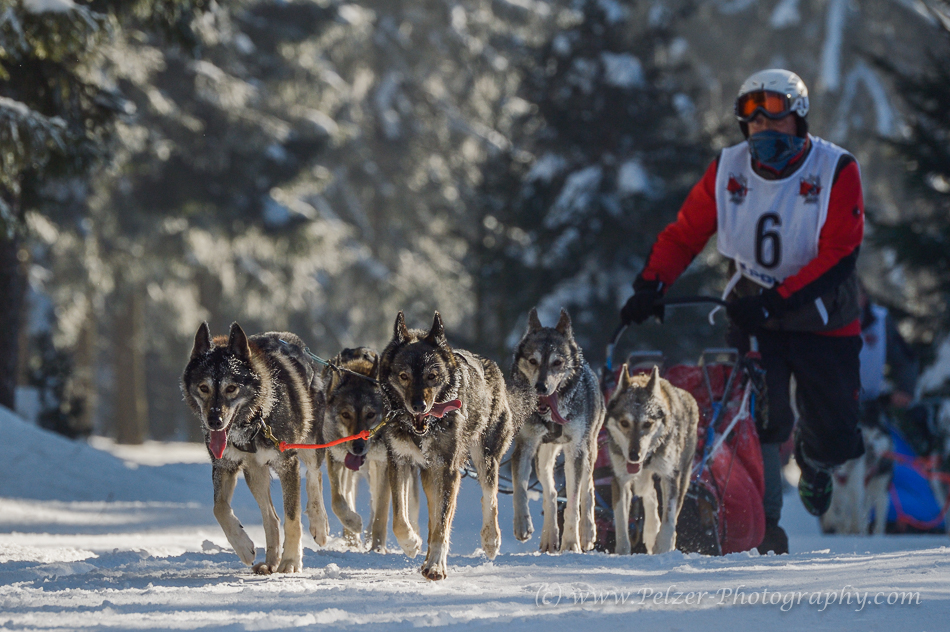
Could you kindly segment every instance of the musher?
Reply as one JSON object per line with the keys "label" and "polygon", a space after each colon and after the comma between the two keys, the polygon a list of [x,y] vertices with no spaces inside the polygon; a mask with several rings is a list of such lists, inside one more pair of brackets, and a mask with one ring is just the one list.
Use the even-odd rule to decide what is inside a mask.
{"label": "musher", "polygon": [[859,410],[861,330],[856,263],[863,236],[864,209],[859,167],[854,157],[842,148],[808,133],[809,98],[804,82],[789,70],[771,69],[754,73],[741,84],[734,110],[746,142],[724,149],[686,198],[675,221],[662,230],[633,286],[635,293],[621,309],[622,322],[640,324],[652,315],[663,321],[663,307],[658,301],[715,233],[719,252],[731,260],[735,272],[726,289],[731,326],[726,339],[743,353],[750,349],[750,336],[755,338],[767,380],[769,413],[766,427],[758,427],[764,463],[766,532],[758,552],[788,553],[788,538],[779,523],[782,505],[781,444],[790,436],[794,421],[790,403],[790,378],[794,376],[802,409],[795,441],[795,456],[802,473],[797,490],[807,511],[818,517],[830,507],[833,467],[864,453],[858,425]]}

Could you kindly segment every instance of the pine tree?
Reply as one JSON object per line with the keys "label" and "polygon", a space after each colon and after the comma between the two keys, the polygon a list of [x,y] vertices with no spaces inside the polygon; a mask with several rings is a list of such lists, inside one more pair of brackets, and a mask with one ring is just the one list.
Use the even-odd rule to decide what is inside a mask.
{"label": "pine tree", "polygon": [[930,0],[929,5],[934,16],[943,29],[944,46],[929,52],[922,67],[909,70],[899,68],[887,59],[879,58],[875,62],[889,73],[907,109],[909,131],[904,138],[888,142],[903,160],[906,168],[907,191],[910,197],[899,221],[887,221],[868,214],[873,230],[871,238],[875,244],[892,252],[895,262],[920,280],[921,302],[926,307],[911,316],[917,323],[915,339],[928,343],[950,330],[950,224],[950,85],[950,4],[944,0]]}

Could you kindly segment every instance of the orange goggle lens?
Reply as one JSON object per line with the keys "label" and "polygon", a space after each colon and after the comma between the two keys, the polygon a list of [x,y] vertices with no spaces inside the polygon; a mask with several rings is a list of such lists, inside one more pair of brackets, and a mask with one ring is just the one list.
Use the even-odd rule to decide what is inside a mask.
{"label": "orange goggle lens", "polygon": [[769,118],[782,118],[790,112],[789,101],[785,94],[765,91],[758,91],[742,95],[736,102],[736,117],[743,122],[750,122],[759,111]]}

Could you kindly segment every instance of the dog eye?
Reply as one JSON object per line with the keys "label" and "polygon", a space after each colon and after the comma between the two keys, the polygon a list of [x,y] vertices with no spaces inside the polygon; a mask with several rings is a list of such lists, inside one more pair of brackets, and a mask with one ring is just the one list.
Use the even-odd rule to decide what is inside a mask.
{"label": "dog eye", "polygon": [[409,376],[407,373],[403,372],[399,374],[399,378],[401,381],[408,382],[409,380]]}
{"label": "dog eye", "polygon": [[343,411],[342,413],[341,411],[341,416],[343,419],[350,420],[352,416],[351,415],[348,411]]}
{"label": "dog eye", "polygon": [[208,394],[210,392],[210,388],[207,385],[203,384],[198,387],[199,391],[204,394]]}
{"label": "dog eye", "polygon": [[560,367],[563,363],[563,360],[559,359],[555,359],[552,363],[552,366],[556,367]]}
{"label": "dog eye", "polygon": [[229,385],[224,391],[228,394],[233,394],[238,390],[236,386],[232,385]]}
{"label": "dog eye", "polygon": [[649,430],[652,426],[654,422],[647,420],[641,423],[641,427],[645,430]]}
{"label": "dog eye", "polygon": [[621,427],[625,429],[629,428],[629,423],[626,418],[621,418],[618,422]]}
{"label": "dog eye", "polygon": [[367,420],[371,420],[375,418],[376,416],[376,412],[372,410],[366,412],[365,417]]}
{"label": "dog eye", "polygon": [[527,361],[533,366],[537,366],[538,364],[538,360],[534,358],[531,358]]}
{"label": "dog eye", "polygon": [[428,374],[427,379],[430,381],[434,381],[438,378],[438,374],[434,372],[432,372]]}

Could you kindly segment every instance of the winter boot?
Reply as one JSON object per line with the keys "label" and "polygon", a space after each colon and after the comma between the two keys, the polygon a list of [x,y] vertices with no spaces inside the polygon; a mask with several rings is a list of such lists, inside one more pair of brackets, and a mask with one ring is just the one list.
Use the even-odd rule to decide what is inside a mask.
{"label": "winter boot", "polygon": [[811,515],[820,516],[827,512],[831,503],[833,488],[831,472],[817,464],[803,454],[800,440],[796,437],[795,446],[795,457],[801,471],[798,487],[798,492],[804,507]]}
{"label": "winter boot", "polygon": [[786,533],[783,528],[779,526],[777,519],[767,518],[764,538],[757,548],[759,554],[765,555],[770,551],[778,555],[789,553],[788,542],[788,538]]}

